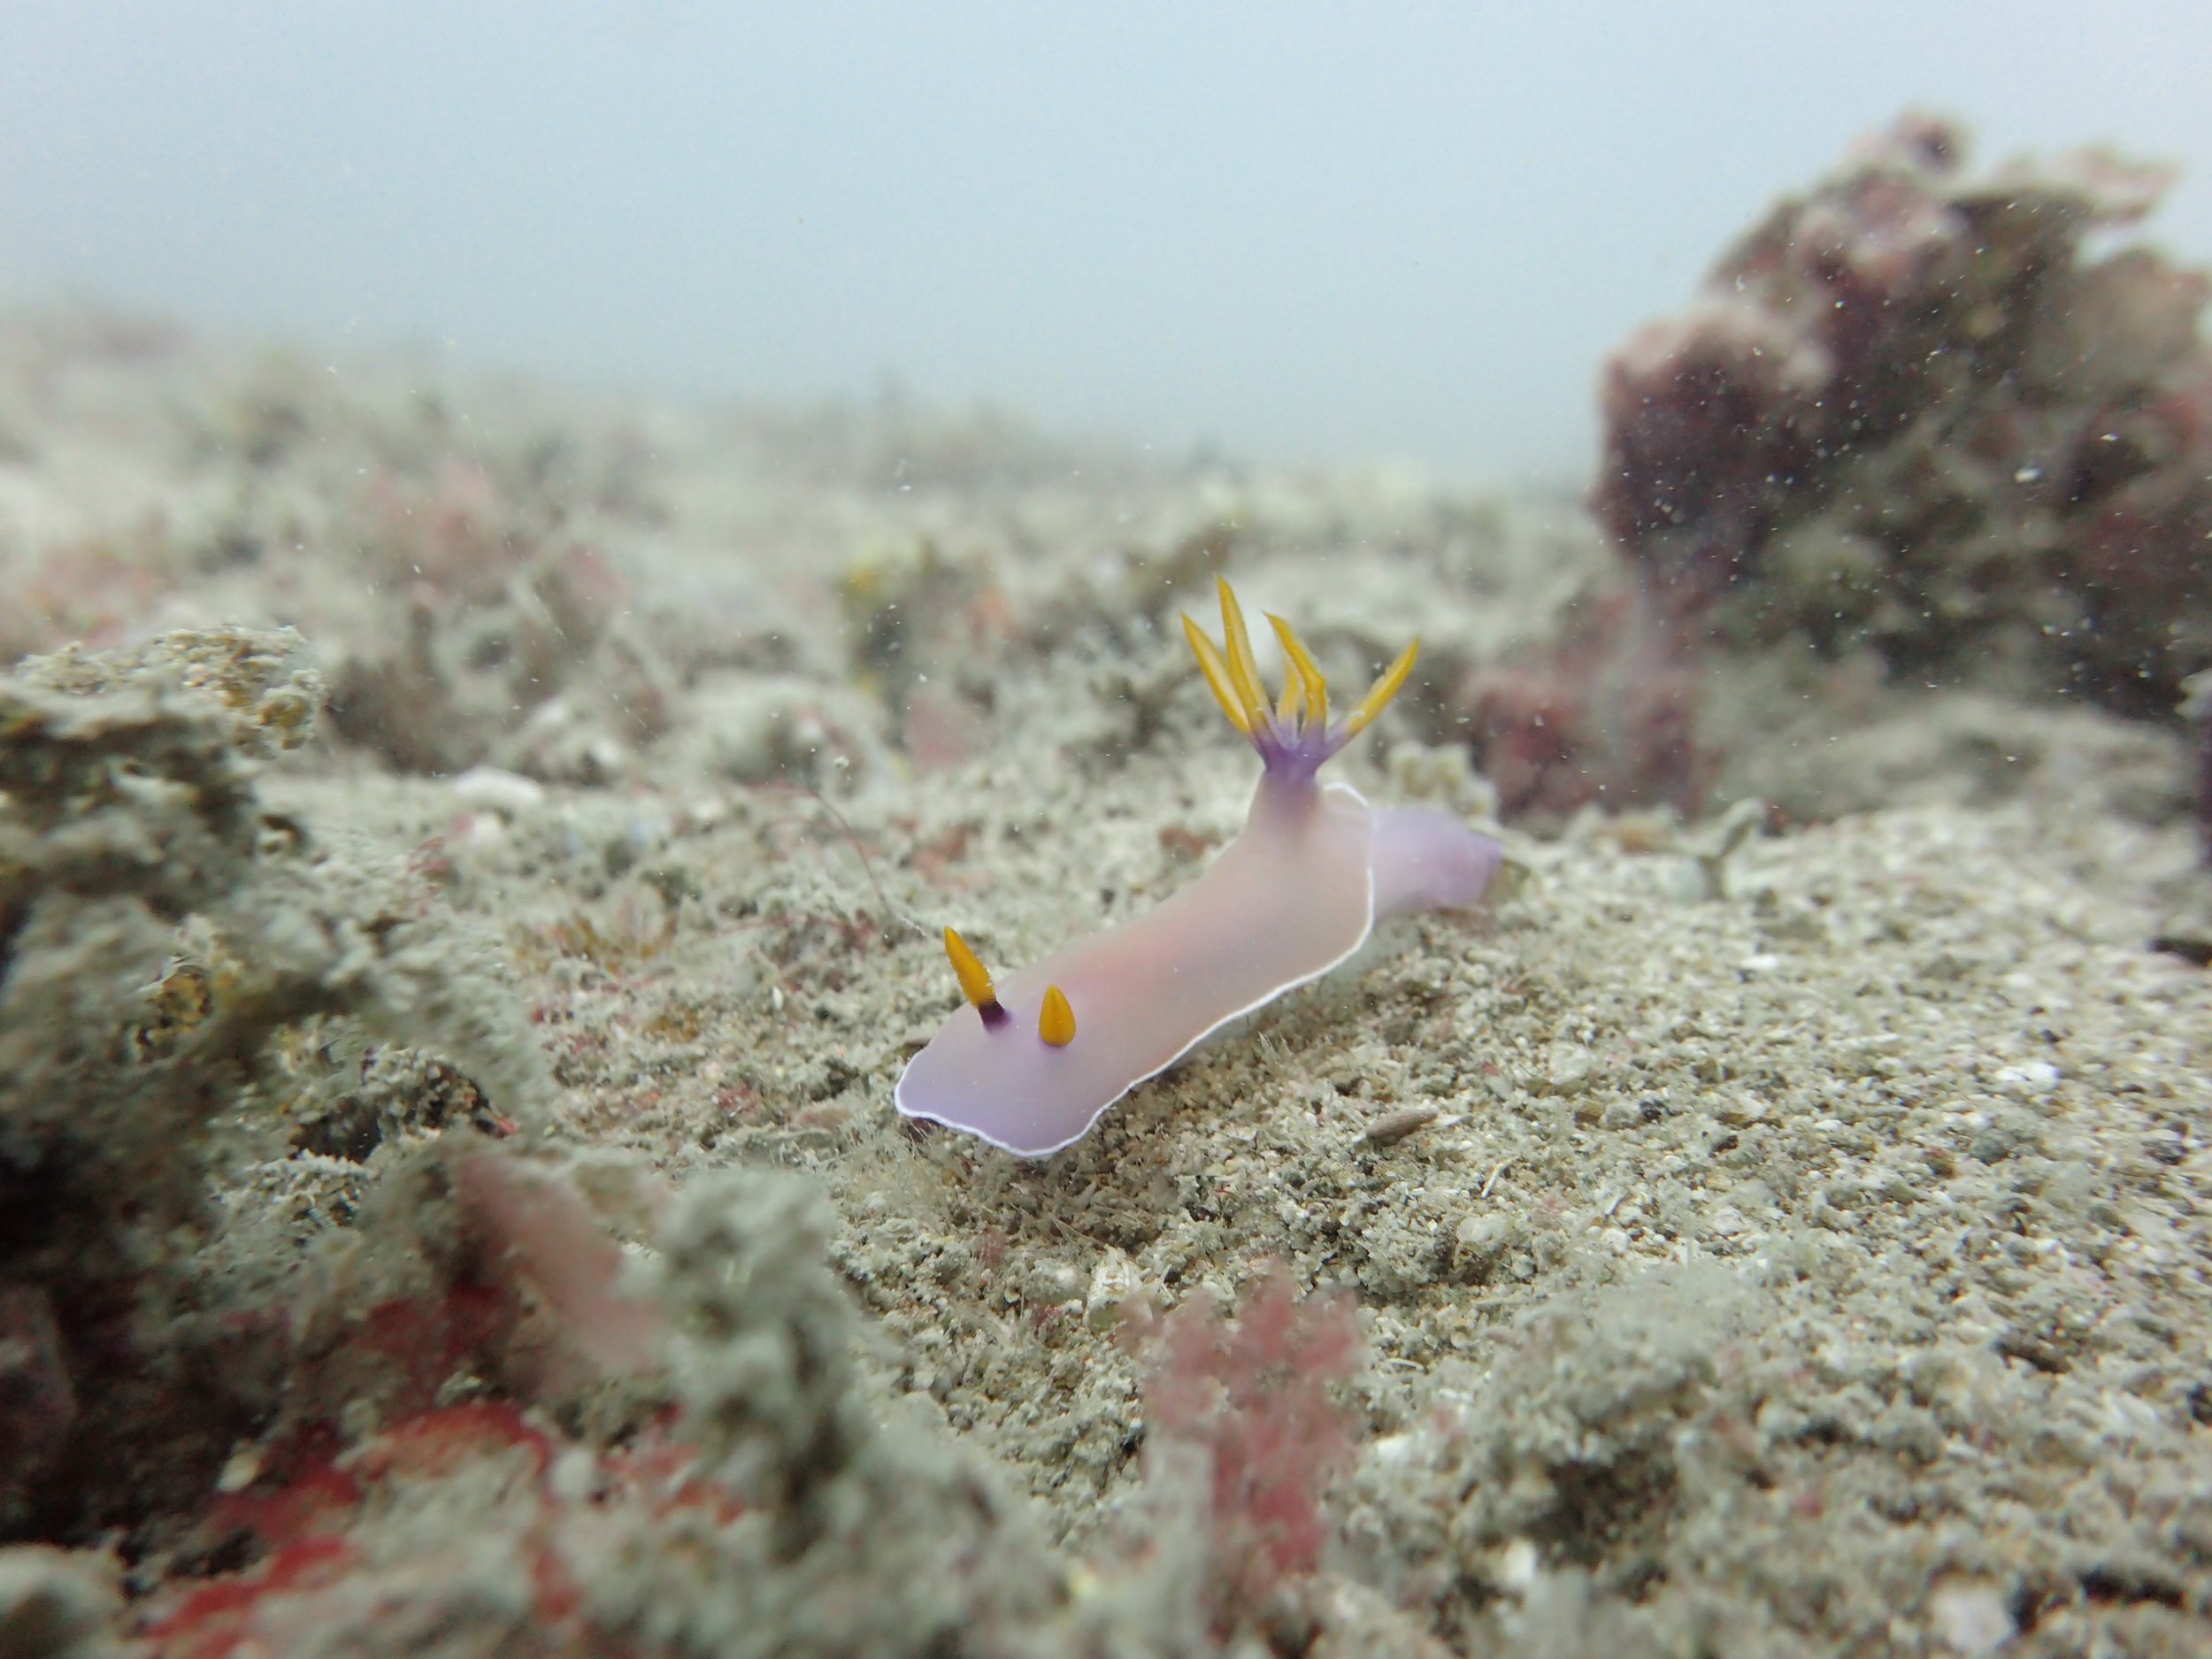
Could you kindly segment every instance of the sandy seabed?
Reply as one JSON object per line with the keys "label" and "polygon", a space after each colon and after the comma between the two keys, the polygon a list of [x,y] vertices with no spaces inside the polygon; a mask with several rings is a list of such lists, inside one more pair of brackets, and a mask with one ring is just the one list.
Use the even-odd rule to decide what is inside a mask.
{"label": "sandy seabed", "polygon": [[[1377,802],[1431,801],[1486,824],[1495,798],[1456,739],[1463,677],[1561,634],[1610,563],[1571,501],[1455,492],[1385,468],[1286,472],[1055,440],[1003,414],[688,408],[474,375],[403,356],[331,362],[91,312],[31,311],[0,328],[0,650],[121,649],[167,631],[289,627],[324,703],[315,733],[255,775],[265,813],[394,874],[483,950],[482,979],[539,1070],[529,1113],[427,1037],[413,1072],[323,1033],[288,1051],[295,1094],[255,1072],[188,1140],[216,1206],[196,1236],[193,1296],[272,1297],[329,1269],[446,1142],[518,1143],[657,1195],[601,1215],[693,1346],[669,1387],[694,1417],[722,1401],[738,1509],[807,1511],[805,1458],[745,1454],[749,1382],[702,1383],[710,1297],[673,1289],[665,1215],[733,1170],[797,1171],[828,1210],[764,1188],[864,1313],[844,1333],[852,1411],[809,1432],[919,1461],[911,1490],[985,1489],[948,1532],[986,1544],[950,1566],[847,1515],[762,1548],[750,1578],[690,1589],[668,1561],[721,1546],[649,1528],[566,1542],[567,1590],[496,1540],[604,1486],[657,1383],[617,1355],[618,1382],[443,1377],[434,1405],[512,1404],[557,1444],[542,1488],[508,1472],[404,1502],[361,1471],[403,1408],[318,1375],[356,1492],[326,1571],[288,1578],[192,1542],[205,1504],[254,1486],[307,1387],[296,1370],[132,1507],[73,1509],[54,1471],[12,1511],[0,1582],[0,1650],[87,1653],[149,1636],[169,1652],[895,1652],[905,1640],[824,1624],[824,1597],[872,1601],[926,1653],[2203,1653],[2212,1649],[2212,1245],[2204,1212],[2212,988],[2183,953],[2201,896],[2177,741],[2108,717],[1736,663],[1708,687],[1717,778],[1700,820],[1638,810],[1503,830],[1509,867],[1482,911],[1398,920],[1348,966],[1269,1007],[1119,1104],[1085,1143],[1033,1165],[895,1118],[892,1082],[956,1002],[936,933],[951,922],[994,964],[1018,964],[1173,892],[1236,830],[1256,770],[1190,667],[1175,616],[1210,606],[1215,573],[1298,625],[1345,687],[1422,635],[1417,684],[1336,769]],[[1365,1357],[1337,1393],[1356,1444],[1322,1498],[1331,1542],[1266,1608],[1225,1606],[1203,1480],[1182,1499],[1146,1448],[1145,1355],[1126,1312],[1236,1300],[1277,1261],[1301,1291],[1356,1300]],[[231,1623],[179,1624],[191,1585],[248,1585]],[[0,1402],[37,1400],[38,1364],[0,1344]],[[158,985],[194,953],[188,930],[171,956],[113,970]],[[536,1316],[589,1319],[539,1271]],[[476,1111],[430,1109],[457,1068]],[[35,1111],[4,1069],[0,1111]]]}

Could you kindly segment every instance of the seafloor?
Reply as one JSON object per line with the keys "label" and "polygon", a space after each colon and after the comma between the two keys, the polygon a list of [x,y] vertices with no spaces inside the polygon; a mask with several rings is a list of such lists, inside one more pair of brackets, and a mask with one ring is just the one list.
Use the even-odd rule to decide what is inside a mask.
{"label": "seafloor", "polygon": [[[1436,802],[1486,824],[1494,798],[1455,735],[1456,680],[1568,626],[1611,564],[1573,500],[1464,494],[1386,469],[1286,472],[1057,440],[1001,414],[693,408],[465,373],[426,356],[326,360],[92,312],[41,311],[0,328],[0,652],[125,651],[164,632],[289,628],[324,703],[315,733],[254,775],[263,821],[336,847],[473,945],[464,978],[536,1067],[528,1110],[425,1023],[415,1058],[481,1110],[444,1112],[391,1075],[397,993],[287,1004],[284,1063],[219,1072],[193,1115],[107,1119],[130,1155],[205,1179],[215,1207],[180,1233],[194,1307],[344,1305],[348,1239],[404,1208],[387,1190],[466,1140],[540,1160],[588,1192],[646,1179],[644,1202],[594,1202],[694,1358],[674,1362],[679,1438],[742,1449],[775,1360],[703,1389],[700,1345],[748,1308],[667,1287],[671,1257],[711,1256],[687,1194],[805,1210],[790,1188],[714,1187],[719,1171],[787,1171],[827,1194],[826,1260],[865,1317],[792,1387],[850,1391],[864,1429],[973,1495],[950,1562],[843,1512],[714,1570],[719,1533],[802,1498],[825,1454],[730,1455],[726,1502],[606,1538],[565,1532],[560,1504],[622,1509],[611,1459],[641,1432],[658,1358],[617,1354],[602,1386],[469,1358],[411,1406],[299,1348],[222,1396],[220,1444],[96,1499],[65,1451],[1,1507],[0,1650],[88,1653],[150,1636],[165,1651],[1588,1654],[2212,1652],[2212,1236],[2204,1212],[2212,988],[2187,952],[2199,877],[2179,741],[2107,715],[1779,671],[1716,681],[1704,815],[1591,810],[1564,824],[1503,826],[1509,864],[1483,910],[1395,922],[1348,967],[1268,1008],[1118,1105],[1087,1142],[1033,1165],[895,1118],[893,1080],[956,1002],[940,927],[1010,966],[1172,892],[1236,829],[1256,770],[1189,664],[1175,615],[1210,605],[1214,574],[1300,626],[1340,686],[1359,685],[1416,633],[1426,652],[1409,694],[1336,767],[1373,800]],[[1148,1355],[1129,1311],[1236,1302],[1279,1260],[1298,1291],[1356,1299],[1364,1357],[1335,1393],[1356,1445],[1322,1494],[1326,1547],[1234,1592],[1221,1486],[1179,1488],[1146,1447]],[[54,1263],[4,1227],[0,1394],[65,1440],[96,1421],[124,1467],[194,1407],[142,1402],[110,1420]],[[192,1532],[311,1418],[334,1424],[342,1479],[311,1563],[282,1526],[222,1552]],[[557,1447],[541,1476],[456,1486],[452,1459],[374,1481],[360,1458],[413,1411],[506,1405]],[[262,948],[248,925],[194,900],[165,959],[84,965],[216,1006]],[[527,1289],[555,1325],[602,1317],[541,1263]],[[45,672],[65,690],[150,672],[145,654]],[[828,1617],[831,1601],[885,1608],[892,1633]],[[36,1117],[19,1065],[0,1110]],[[948,1525],[910,1491],[900,1526]]]}

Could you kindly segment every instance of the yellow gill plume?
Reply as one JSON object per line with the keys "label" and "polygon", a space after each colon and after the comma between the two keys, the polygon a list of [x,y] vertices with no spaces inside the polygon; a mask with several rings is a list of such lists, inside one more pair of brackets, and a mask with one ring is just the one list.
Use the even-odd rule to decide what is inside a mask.
{"label": "yellow gill plume", "polygon": [[1288,705],[1294,686],[1299,688],[1310,724],[1325,728],[1329,718],[1326,681],[1307,649],[1286,621],[1271,613],[1268,617],[1285,653],[1286,660],[1285,701]]}
{"label": "yellow gill plume", "polygon": [[1248,718],[1264,714],[1270,701],[1258,672],[1248,632],[1240,603],[1225,577],[1217,580],[1225,635],[1224,647],[1233,683]]}
{"label": "yellow gill plume", "polygon": [[[1187,612],[1181,618],[1185,636],[1209,687],[1231,724],[1249,739],[1270,725],[1291,732],[1327,729],[1330,713],[1326,680],[1306,646],[1286,620],[1271,613],[1267,617],[1284,651],[1286,665],[1283,692],[1271,710],[1254,658],[1249,635],[1239,602],[1225,579],[1217,578],[1225,644],[1218,648]],[[1419,641],[1417,638],[1392,664],[1348,716],[1335,741],[1347,741],[1371,725],[1404,686],[1417,658]]]}
{"label": "yellow gill plume", "polygon": [[1351,712],[1346,722],[1345,733],[1347,739],[1356,735],[1377,718],[1402,687],[1409,675],[1417,657],[1420,642],[1417,637],[1400,655]]}
{"label": "yellow gill plume", "polygon": [[1186,637],[1208,685],[1231,724],[1248,737],[1253,735],[1250,718],[1240,703],[1227,666],[1216,646],[1187,612],[1181,618]]}

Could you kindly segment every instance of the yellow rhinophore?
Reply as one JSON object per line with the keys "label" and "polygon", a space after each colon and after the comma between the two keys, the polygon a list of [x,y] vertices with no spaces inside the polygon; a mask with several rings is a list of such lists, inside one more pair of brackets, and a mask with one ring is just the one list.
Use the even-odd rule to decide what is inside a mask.
{"label": "yellow rhinophore", "polygon": [[997,1001],[991,976],[982,962],[955,929],[948,926],[944,930],[944,947],[965,1000],[979,1010],[995,1006]]}

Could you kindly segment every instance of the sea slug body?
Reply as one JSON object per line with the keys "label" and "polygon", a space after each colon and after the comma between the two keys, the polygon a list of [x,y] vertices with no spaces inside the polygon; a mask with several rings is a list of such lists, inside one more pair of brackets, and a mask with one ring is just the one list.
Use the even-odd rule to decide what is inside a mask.
{"label": "sea slug body", "polygon": [[1271,704],[1261,684],[1240,606],[1225,581],[1219,585],[1225,641],[1218,647],[1186,615],[1185,634],[1222,710],[1260,755],[1264,766],[1242,830],[1196,879],[1142,916],[1069,946],[997,983],[953,929],[944,942],[967,1002],[908,1064],[895,1090],[897,1111],[969,1133],[1021,1157],[1041,1157],[1075,1142],[1129,1089],[1168,1067],[1215,1029],[1335,967],[1361,947],[1379,920],[1408,910],[1471,905],[1480,896],[1502,856],[1500,845],[1434,809],[1373,809],[1348,784],[1319,782],[1318,769],[1370,724],[1407,680],[1419,645],[1411,644],[1346,717],[1331,721],[1326,681],[1288,624],[1270,616],[1288,664],[1283,694]]}

